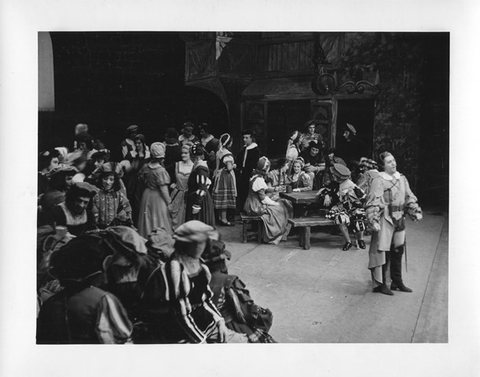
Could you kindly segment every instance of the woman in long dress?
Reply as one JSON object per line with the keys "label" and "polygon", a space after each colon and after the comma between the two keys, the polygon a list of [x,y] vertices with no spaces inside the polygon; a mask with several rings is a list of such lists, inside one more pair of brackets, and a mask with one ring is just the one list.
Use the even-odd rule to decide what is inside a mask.
{"label": "woman in long dress", "polygon": [[293,216],[293,211],[292,204],[288,201],[284,199],[273,200],[266,194],[273,189],[268,187],[265,179],[270,167],[270,162],[267,157],[261,157],[257,164],[257,168],[250,179],[249,186],[249,193],[243,209],[247,215],[260,215],[264,225],[263,238],[264,243],[278,244],[282,240],[286,240],[288,234],[291,226],[288,222],[288,218]]}
{"label": "woman in long dress", "polygon": [[213,201],[210,192],[208,190],[212,182],[209,178],[209,170],[206,161],[204,161],[204,151],[203,146],[199,143],[195,143],[191,148],[191,153],[194,163],[193,168],[188,180],[188,188],[186,204],[186,213],[185,220],[199,220],[208,225],[215,226],[215,221]]}
{"label": "woman in long dress", "polygon": [[171,184],[172,189],[171,194],[172,201],[169,208],[172,218],[173,230],[185,222],[186,197],[186,193],[188,189],[188,180],[193,168],[193,163],[190,156],[190,145],[185,143],[182,147],[181,156],[182,160],[174,164],[174,171],[169,175],[176,181]]}
{"label": "woman in long dress", "polygon": [[151,157],[151,161],[143,166],[139,174],[140,179],[145,183],[145,189],[140,204],[139,212],[138,229],[139,234],[146,238],[154,230],[162,227],[169,233],[173,233],[172,221],[167,208],[171,201],[170,195],[168,191],[168,187],[170,183],[170,177],[163,166],[163,161],[165,157],[165,147],[160,141],[152,144],[150,149]]}

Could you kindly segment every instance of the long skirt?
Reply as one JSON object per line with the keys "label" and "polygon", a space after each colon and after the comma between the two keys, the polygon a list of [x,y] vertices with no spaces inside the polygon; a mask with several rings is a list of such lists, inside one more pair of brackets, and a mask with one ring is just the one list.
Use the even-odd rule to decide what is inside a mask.
{"label": "long skirt", "polygon": [[195,192],[190,193],[187,197],[185,221],[198,220],[203,222],[208,225],[215,226],[215,218],[213,202],[212,198],[209,191],[205,191],[205,194],[200,205],[201,209],[199,213],[193,215],[192,209],[193,203],[194,205],[194,200],[197,196]]}
{"label": "long skirt", "polygon": [[223,170],[220,174],[213,190],[213,200],[215,209],[236,209],[236,191],[235,186],[234,177],[229,171]]}
{"label": "long skirt", "polygon": [[161,195],[159,190],[156,189],[146,188],[141,199],[139,211],[138,230],[139,234],[145,238],[154,230],[158,228],[164,228],[168,233],[173,234],[172,223],[170,215],[168,211],[167,206]]}
{"label": "long skirt", "polygon": [[172,198],[172,221],[173,229],[175,229],[179,226],[185,222],[185,211],[186,207],[185,198],[185,191],[176,189],[174,189],[171,194]]}
{"label": "long skirt", "polygon": [[261,217],[264,224],[263,241],[269,243],[278,244],[281,240],[286,238],[290,230],[290,226],[288,222],[288,218],[293,216],[293,209],[292,205],[288,200],[281,199],[277,202],[281,205],[275,206],[267,206],[266,212]]}

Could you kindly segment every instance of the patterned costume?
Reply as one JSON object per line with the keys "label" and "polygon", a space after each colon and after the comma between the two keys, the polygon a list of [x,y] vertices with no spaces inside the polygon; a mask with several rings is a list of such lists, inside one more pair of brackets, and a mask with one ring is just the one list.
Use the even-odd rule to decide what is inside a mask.
{"label": "patterned costume", "polygon": [[333,206],[325,217],[334,220],[335,224],[345,224],[353,233],[360,232],[365,230],[365,211],[362,202],[365,196],[364,192],[350,180],[348,179],[338,184],[337,182],[333,182],[328,186],[322,190],[322,196],[328,195],[332,197]]}
{"label": "patterned costume", "polygon": [[[188,187],[186,209],[186,221],[193,220],[199,220],[209,225],[214,225],[215,223],[214,210],[212,198],[208,190],[211,184],[211,180],[209,178],[209,170],[205,161],[200,160],[195,163],[188,180]],[[199,213],[195,213],[194,209],[199,209]]]}

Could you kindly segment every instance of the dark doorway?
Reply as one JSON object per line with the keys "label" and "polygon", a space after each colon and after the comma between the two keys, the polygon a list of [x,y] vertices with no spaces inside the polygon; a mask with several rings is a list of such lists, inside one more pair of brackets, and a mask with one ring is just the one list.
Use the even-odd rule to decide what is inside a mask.
{"label": "dark doorway", "polygon": [[374,99],[350,99],[346,100],[338,100],[336,142],[337,147],[344,141],[343,134],[344,129],[347,123],[353,125],[357,132],[357,137],[361,139],[365,146],[366,150],[366,157],[372,157],[374,124]]}
{"label": "dark doorway", "polygon": [[297,130],[304,131],[301,128],[305,122],[309,120],[310,110],[310,101],[296,100],[298,101],[277,101],[268,103],[268,127],[267,131],[268,149],[267,151],[269,156],[273,158],[283,156],[285,156],[288,139],[292,131]]}

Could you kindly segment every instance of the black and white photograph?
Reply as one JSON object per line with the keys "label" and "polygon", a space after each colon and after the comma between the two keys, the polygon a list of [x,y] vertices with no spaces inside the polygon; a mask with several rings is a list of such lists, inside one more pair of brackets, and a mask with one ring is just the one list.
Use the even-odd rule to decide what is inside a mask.
{"label": "black and white photograph", "polygon": [[[459,127],[475,111],[468,102],[457,103],[459,98],[473,99],[458,84],[462,79],[478,80],[478,70],[467,72],[459,64],[459,24],[401,27],[383,22],[365,27],[357,22],[355,9],[349,9],[346,18],[355,22],[293,24],[262,26],[262,22],[225,22],[221,8],[199,8],[206,18],[200,23],[184,3],[170,6],[171,17],[197,21],[187,25],[151,22],[137,22],[142,12],[134,10],[131,18],[113,11],[105,2],[85,25],[65,10],[66,20],[48,14],[33,25],[8,26],[24,38],[0,51],[10,52],[1,70],[9,89],[23,71],[29,88],[15,88],[15,99],[0,97],[9,117],[2,117],[5,166],[2,219],[4,250],[15,257],[2,280],[14,289],[1,311],[2,329],[15,345],[2,358],[6,376],[31,374],[37,363],[41,377],[56,369],[64,375],[80,375],[72,363],[84,363],[110,375],[133,374],[133,359],[147,374],[155,373],[155,363],[166,363],[162,372],[172,375],[225,373],[243,375],[256,365],[256,373],[282,375],[310,373],[376,375],[390,367],[392,376],[420,375],[431,368],[448,377],[460,362],[459,375],[476,376],[479,327],[474,254],[475,234],[474,205],[474,159],[463,154],[475,150],[472,126]],[[25,6],[8,4],[6,13],[19,20],[32,18],[32,10],[21,16]],[[15,322],[16,336],[4,319],[12,318],[11,309],[19,311]],[[460,9],[456,18],[474,21]],[[60,361],[58,369],[45,360],[49,358]],[[22,342],[28,345],[30,356],[20,350]],[[109,14],[109,21],[99,22],[99,14]],[[32,366],[19,360],[34,357]],[[479,9],[466,1],[473,13]],[[459,351],[461,341],[469,351]]]}

